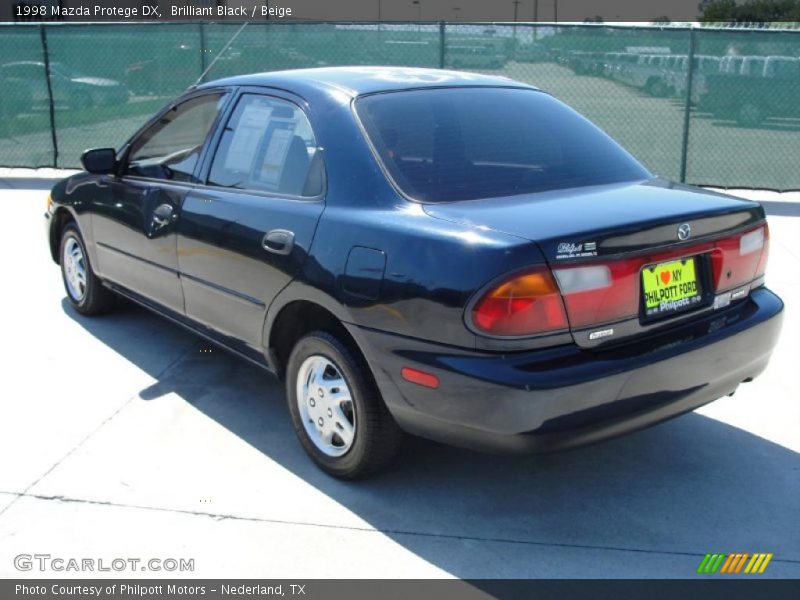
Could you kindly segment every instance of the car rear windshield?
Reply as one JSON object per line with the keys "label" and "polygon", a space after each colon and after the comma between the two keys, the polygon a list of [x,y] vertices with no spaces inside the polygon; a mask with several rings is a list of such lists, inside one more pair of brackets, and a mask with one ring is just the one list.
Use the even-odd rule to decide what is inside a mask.
{"label": "car rear windshield", "polygon": [[356,101],[356,110],[378,155],[392,179],[405,195],[422,202],[447,202],[518,195],[550,190],[640,180],[651,177],[650,173],[606,134],[570,108],[545,93],[527,89],[462,87],[391,92],[364,96]]}

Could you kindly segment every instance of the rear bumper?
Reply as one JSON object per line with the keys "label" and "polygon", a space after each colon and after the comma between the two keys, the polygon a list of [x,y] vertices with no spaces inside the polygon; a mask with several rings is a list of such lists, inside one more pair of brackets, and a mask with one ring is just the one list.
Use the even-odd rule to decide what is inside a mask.
{"label": "rear bumper", "polygon": [[[400,426],[411,433],[460,446],[493,451],[534,452],[560,449],[586,444],[640,429],[679,415],[733,392],[740,383],[759,375],[766,366],[781,329],[783,303],[775,294],[763,287],[752,291],[748,299],[690,323],[648,336],[646,340],[614,348],[587,351],[571,345],[520,353],[498,354],[466,351],[352,326],[348,327],[364,351],[385,401]],[[439,389],[424,388],[401,379],[400,372],[405,365],[436,374],[441,381]]]}

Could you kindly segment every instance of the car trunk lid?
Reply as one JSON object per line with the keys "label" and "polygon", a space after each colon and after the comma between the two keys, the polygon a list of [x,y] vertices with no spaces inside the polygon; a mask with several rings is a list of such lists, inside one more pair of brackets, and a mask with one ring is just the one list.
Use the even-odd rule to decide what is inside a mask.
{"label": "car trunk lid", "polygon": [[[550,262],[558,262],[616,255],[668,247],[688,241],[713,238],[763,220],[763,209],[757,203],[658,179],[648,181],[561,190],[505,198],[425,205],[424,209],[430,216],[482,228],[489,228],[536,242]],[[688,239],[678,239],[677,227],[689,223],[690,230]]]}

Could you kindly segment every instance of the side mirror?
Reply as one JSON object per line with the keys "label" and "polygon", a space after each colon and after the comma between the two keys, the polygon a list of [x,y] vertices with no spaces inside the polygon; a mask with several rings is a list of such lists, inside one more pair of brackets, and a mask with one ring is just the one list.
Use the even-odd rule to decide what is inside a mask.
{"label": "side mirror", "polygon": [[116,150],[112,148],[99,148],[87,150],[81,155],[81,161],[86,171],[95,174],[106,174],[115,172],[117,163],[116,158]]}

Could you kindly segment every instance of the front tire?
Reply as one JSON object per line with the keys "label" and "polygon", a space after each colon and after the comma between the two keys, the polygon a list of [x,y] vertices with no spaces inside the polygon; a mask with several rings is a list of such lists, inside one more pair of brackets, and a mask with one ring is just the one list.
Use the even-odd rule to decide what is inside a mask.
{"label": "front tire", "polygon": [[105,313],[113,307],[114,299],[114,294],[102,284],[99,278],[95,275],[91,266],[81,234],[74,223],[70,223],[65,228],[60,239],[60,263],[64,285],[69,302],[77,312],[89,316]]}
{"label": "front tire", "polygon": [[315,331],[301,338],[292,350],[287,366],[286,379],[287,400],[295,431],[305,451],[318,466],[332,476],[343,479],[363,478],[385,468],[396,456],[403,436],[385,405],[373,381],[365,362],[336,337],[324,331]]}

